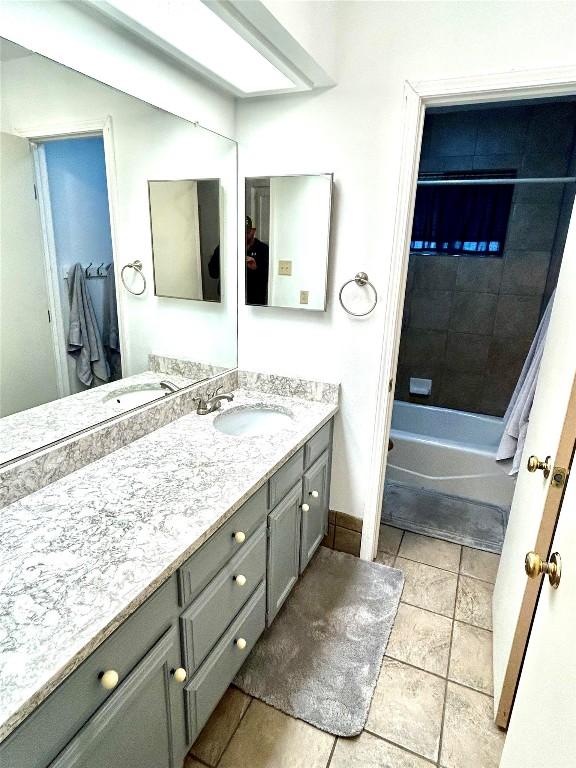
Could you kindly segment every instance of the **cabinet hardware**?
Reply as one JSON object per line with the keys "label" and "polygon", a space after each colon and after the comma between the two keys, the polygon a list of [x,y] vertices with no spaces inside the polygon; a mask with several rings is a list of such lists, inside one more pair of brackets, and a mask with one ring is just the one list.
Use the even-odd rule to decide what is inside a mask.
{"label": "cabinet hardware", "polygon": [[245,585],[247,580],[245,576],[241,574],[234,576],[234,578],[235,582],[241,587]]}
{"label": "cabinet hardware", "polygon": [[117,685],[119,681],[119,675],[117,671],[113,670],[107,670],[99,673],[98,677],[103,688],[107,690],[113,690]]}
{"label": "cabinet hardware", "polygon": [[183,683],[187,678],[187,673],[184,668],[180,667],[181,668],[173,669],[171,670],[171,674],[177,683]]}
{"label": "cabinet hardware", "polygon": [[236,638],[235,643],[239,650],[243,650],[246,648],[247,644],[246,640],[241,637],[237,639]]}
{"label": "cabinet hardware", "polygon": [[233,534],[233,536],[234,540],[239,544],[241,544],[245,542],[246,536],[244,532],[242,531],[238,531]]}

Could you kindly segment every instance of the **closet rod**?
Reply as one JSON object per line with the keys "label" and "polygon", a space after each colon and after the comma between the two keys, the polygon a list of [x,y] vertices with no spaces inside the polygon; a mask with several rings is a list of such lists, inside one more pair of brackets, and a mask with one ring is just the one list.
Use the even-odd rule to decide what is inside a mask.
{"label": "closet rod", "polygon": [[549,178],[481,178],[459,179],[424,179],[416,181],[418,186],[433,185],[465,185],[488,184],[492,185],[505,184],[547,184],[556,183],[567,184],[576,182],[576,177],[553,177]]}

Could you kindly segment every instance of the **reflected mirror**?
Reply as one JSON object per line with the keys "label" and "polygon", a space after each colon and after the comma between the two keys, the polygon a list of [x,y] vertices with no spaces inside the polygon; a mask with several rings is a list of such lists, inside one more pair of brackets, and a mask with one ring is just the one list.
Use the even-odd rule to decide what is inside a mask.
{"label": "reflected mirror", "polygon": [[326,306],[326,294],[332,185],[332,174],[286,176],[247,178],[245,188],[246,223],[245,282],[245,302],[249,305],[269,306],[324,311]]}
{"label": "reflected mirror", "polygon": [[2,107],[0,132],[0,465],[182,387],[237,366],[237,280],[236,143],[5,40],[0,41]]}
{"label": "reflected mirror", "polygon": [[220,289],[220,216],[219,211],[220,179],[204,179],[200,180],[149,181],[149,194],[155,293],[156,296],[219,302],[221,298]]}

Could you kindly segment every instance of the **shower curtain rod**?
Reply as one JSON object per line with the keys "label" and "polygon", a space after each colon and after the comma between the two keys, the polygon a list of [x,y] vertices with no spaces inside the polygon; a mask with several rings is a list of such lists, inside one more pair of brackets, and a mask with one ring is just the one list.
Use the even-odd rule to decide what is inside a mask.
{"label": "shower curtain rod", "polygon": [[549,178],[481,178],[459,179],[422,179],[417,181],[417,186],[432,185],[465,185],[488,184],[494,185],[501,184],[545,184],[556,183],[567,184],[576,182],[576,177],[553,177]]}

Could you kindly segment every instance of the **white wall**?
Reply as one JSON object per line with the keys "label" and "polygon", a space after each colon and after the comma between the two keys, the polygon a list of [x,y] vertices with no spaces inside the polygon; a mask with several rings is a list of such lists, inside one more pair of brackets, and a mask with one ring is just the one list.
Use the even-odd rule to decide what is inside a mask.
{"label": "white wall", "polygon": [[[323,25],[328,10],[306,2],[296,3],[268,0],[267,5],[303,45],[338,78],[338,86],[324,92],[239,102],[237,137],[240,142],[240,176],[335,172],[335,189],[329,283],[328,311],[324,314],[240,306],[239,365],[245,368],[342,382],[342,409],[336,425],[331,508],[363,516],[373,434],[378,364],[382,344],[385,307],[381,301],[374,313],[362,321],[348,317],[338,305],[338,288],[360,270],[367,271],[382,297],[386,295],[395,207],[402,122],[402,98],[405,79],[415,81],[511,70],[576,64],[576,3],[534,2],[343,2],[330,4],[336,32],[332,38],[330,25]],[[337,72],[329,63],[337,61]]]}
{"label": "white wall", "polygon": [[[236,365],[236,264],[230,251],[235,242],[236,218],[236,145],[232,142],[39,56],[33,55],[5,62],[2,69],[2,86],[5,108],[3,115],[15,133],[30,128],[40,130],[91,121],[100,121],[112,116],[116,179],[108,178],[108,193],[117,205],[117,250],[114,254],[121,325],[123,375],[131,375],[146,369],[148,353],[182,357],[228,367]],[[223,275],[223,300],[221,304],[154,297],[154,290],[147,181],[151,180],[183,179],[220,178],[222,182],[222,263],[229,265]],[[120,267],[136,259],[141,259],[149,287],[142,297],[130,295],[120,284]],[[134,288],[140,289],[139,277],[134,279]]]}

